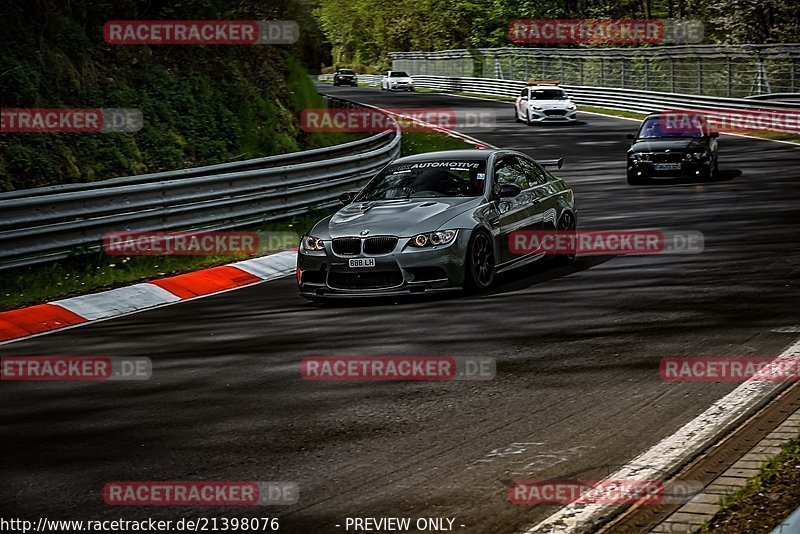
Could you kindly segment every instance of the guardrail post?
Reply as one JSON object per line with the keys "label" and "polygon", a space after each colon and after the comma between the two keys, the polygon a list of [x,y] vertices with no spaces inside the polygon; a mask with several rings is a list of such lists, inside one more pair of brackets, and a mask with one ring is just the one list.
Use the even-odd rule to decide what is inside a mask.
{"label": "guardrail post", "polygon": [[727,82],[727,97],[732,97],[732,63],[731,56],[728,54],[726,57]]}
{"label": "guardrail post", "polygon": [[649,90],[650,86],[649,79],[649,58],[645,57],[644,60],[644,64],[645,86],[645,91]]}
{"label": "guardrail post", "polygon": [[675,67],[674,58],[670,56],[670,70],[671,88],[671,92],[675,94]]}
{"label": "guardrail post", "polygon": [[697,94],[702,96],[703,92],[703,81],[702,77],[703,73],[703,61],[702,56],[697,58]]}
{"label": "guardrail post", "polygon": [[580,56],[579,61],[579,85],[584,85],[584,58]]}
{"label": "guardrail post", "polygon": [[626,71],[625,66],[625,58],[622,58],[620,63],[621,65],[621,75],[620,86],[621,88],[625,88],[625,75]]}
{"label": "guardrail post", "polygon": [[601,87],[605,85],[604,71],[604,67],[605,61],[604,63],[604,58],[600,57],[600,69],[599,76],[600,82],[599,84]]}
{"label": "guardrail post", "polygon": [[796,92],[796,68],[797,64],[796,57],[792,54],[792,65],[790,79],[790,92]]}

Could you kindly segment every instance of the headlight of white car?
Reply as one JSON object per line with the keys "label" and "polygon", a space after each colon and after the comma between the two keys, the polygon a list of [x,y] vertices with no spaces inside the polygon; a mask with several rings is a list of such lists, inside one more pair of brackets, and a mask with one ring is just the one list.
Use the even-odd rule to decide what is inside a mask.
{"label": "headlight of white car", "polygon": [[569,110],[576,110],[576,105],[573,103],[572,103],[567,106],[568,111]]}
{"label": "headlight of white car", "polygon": [[536,104],[531,103],[529,106],[530,106],[530,109],[535,110],[542,110],[542,107]]}

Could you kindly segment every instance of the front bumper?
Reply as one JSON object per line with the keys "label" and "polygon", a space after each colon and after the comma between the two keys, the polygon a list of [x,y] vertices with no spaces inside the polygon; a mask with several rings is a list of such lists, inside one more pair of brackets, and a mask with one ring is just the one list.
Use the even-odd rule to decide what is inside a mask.
{"label": "front bumper", "polygon": [[686,160],[667,164],[673,166],[677,165],[679,168],[657,168],[657,165],[664,165],[648,161],[636,161],[629,159],[627,166],[627,172],[629,176],[641,178],[678,177],[690,177],[694,176],[707,177],[711,175],[711,161],[690,161]]}
{"label": "front bumper", "polygon": [[533,122],[577,122],[577,110],[535,110],[529,109],[530,119]]}
{"label": "front bumper", "polygon": [[[408,247],[409,238],[400,238],[394,250],[388,254],[372,255],[362,253],[344,256],[335,254],[330,241],[324,241],[325,251],[315,252],[298,251],[297,275],[298,285],[301,295],[312,300],[331,298],[403,295],[438,292],[463,288],[465,271],[464,264],[470,231],[460,230],[453,243],[443,246],[424,248]],[[349,267],[349,259],[374,258],[375,267]]]}
{"label": "front bumper", "polygon": [[358,82],[357,83],[357,79],[349,78],[337,78],[339,79],[334,79],[334,83],[338,84],[339,85],[348,85],[357,86]]}
{"label": "front bumper", "polygon": [[388,86],[389,90],[406,91],[413,91],[414,89],[413,84],[407,83],[389,83]]}

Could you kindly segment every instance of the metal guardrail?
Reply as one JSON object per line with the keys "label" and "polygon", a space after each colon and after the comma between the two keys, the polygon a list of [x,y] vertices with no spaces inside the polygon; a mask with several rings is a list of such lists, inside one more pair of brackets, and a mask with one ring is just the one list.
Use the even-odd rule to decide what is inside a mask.
{"label": "metal guardrail", "polygon": [[[400,154],[401,132],[396,123],[394,129],[352,143],[297,153],[163,173],[120,178],[85,184],[71,184],[0,194],[0,269],[52,261],[89,249],[97,248],[108,231],[131,231],[220,230],[254,225],[335,205],[340,192],[360,186]],[[360,107],[362,105],[340,99],[328,98],[330,107]]]}
{"label": "metal guardrail", "polygon": [[[599,107],[645,114],[670,109],[738,110],[777,109],[800,109],[800,104],[790,102],[770,101],[766,104],[762,101],[751,99],[741,99],[657,92],[626,89],[561,85],[577,104]],[[527,84],[527,82],[487,78],[430,76],[412,76],[416,86],[455,92],[462,92],[510,97],[516,97]]]}
{"label": "metal guardrail", "polygon": [[[357,79],[359,83],[364,83],[370,86],[376,87],[380,86],[382,75],[368,74],[358,74]],[[333,74],[321,74],[316,77],[317,81],[332,82],[333,80]]]}
{"label": "metal guardrail", "polygon": [[800,84],[800,69],[798,63],[800,43],[760,45],[698,45],[630,47],[607,48],[603,47],[538,48],[526,47],[482,48],[470,50],[447,50],[431,52],[389,52],[393,69],[421,75],[476,77],[490,77],[514,80],[540,80],[557,79],[566,85],[609,87],[650,91],[738,98],[756,94],[777,92],[796,93]]}

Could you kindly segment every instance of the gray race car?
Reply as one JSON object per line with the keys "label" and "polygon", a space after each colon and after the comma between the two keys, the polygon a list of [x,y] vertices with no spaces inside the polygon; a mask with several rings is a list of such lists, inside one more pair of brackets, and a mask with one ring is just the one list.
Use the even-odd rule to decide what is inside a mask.
{"label": "gray race car", "polygon": [[[317,223],[301,240],[298,255],[297,276],[300,292],[306,298],[317,301],[337,297],[354,297],[424,293],[463,288],[481,290],[491,287],[497,274],[542,258],[544,253],[519,254],[512,250],[509,237],[513,231],[575,230],[577,217],[573,192],[565,182],[549,173],[544,166],[561,166],[562,159],[538,162],[517,151],[483,149],[434,152],[401,158],[388,165],[360,191],[344,193],[340,198],[345,207]],[[557,256],[563,262],[574,261],[574,254]]]}

